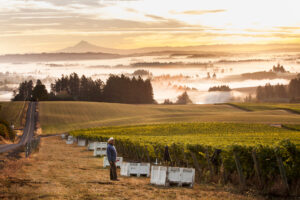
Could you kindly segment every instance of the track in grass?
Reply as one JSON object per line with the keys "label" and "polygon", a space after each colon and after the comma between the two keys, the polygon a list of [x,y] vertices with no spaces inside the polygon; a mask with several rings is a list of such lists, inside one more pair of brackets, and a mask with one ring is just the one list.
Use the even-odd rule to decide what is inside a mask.
{"label": "track in grass", "polygon": [[272,110],[285,110],[292,113],[299,114],[300,114],[300,104],[288,104],[280,103],[276,104],[272,103],[229,103],[227,104],[241,109],[247,111],[253,111]]}

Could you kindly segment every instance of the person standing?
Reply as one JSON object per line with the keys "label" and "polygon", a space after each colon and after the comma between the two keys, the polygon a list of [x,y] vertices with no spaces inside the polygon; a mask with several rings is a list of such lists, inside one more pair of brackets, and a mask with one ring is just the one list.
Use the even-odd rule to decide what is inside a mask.
{"label": "person standing", "polygon": [[171,162],[169,151],[168,145],[165,146],[164,156],[164,160],[165,164],[167,164],[168,166],[169,162]]}
{"label": "person standing", "polygon": [[110,166],[110,180],[116,181],[120,181],[117,178],[116,160],[117,154],[116,147],[115,149],[114,143],[114,139],[112,136],[111,139],[110,137],[108,141],[107,152],[107,156]]}

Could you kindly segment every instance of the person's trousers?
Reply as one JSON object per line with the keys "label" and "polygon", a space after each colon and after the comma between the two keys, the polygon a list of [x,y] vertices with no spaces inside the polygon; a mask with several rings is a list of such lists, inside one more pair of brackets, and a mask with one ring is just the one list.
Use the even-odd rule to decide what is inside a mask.
{"label": "person's trousers", "polygon": [[110,162],[110,180],[116,180],[117,178],[117,174],[116,163],[114,162]]}

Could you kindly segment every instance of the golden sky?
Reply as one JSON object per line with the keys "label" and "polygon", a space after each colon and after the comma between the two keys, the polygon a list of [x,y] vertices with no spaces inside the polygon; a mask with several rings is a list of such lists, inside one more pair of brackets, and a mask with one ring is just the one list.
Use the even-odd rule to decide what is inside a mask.
{"label": "golden sky", "polygon": [[179,0],[57,0],[0,0],[0,54],[9,53],[51,52],[68,46],[72,46],[82,40],[88,41],[96,45],[105,47],[129,49],[150,46],[190,46],[216,44],[265,43],[300,43],[300,0]]}

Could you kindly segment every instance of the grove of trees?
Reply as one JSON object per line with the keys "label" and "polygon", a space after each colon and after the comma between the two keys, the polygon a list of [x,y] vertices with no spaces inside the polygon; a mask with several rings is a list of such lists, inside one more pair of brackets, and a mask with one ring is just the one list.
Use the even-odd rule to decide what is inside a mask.
{"label": "grove of trees", "polygon": [[111,75],[105,83],[99,79],[95,80],[89,77],[83,76],[79,77],[76,73],[73,73],[68,76],[63,76],[51,84],[51,91],[49,94],[44,84],[39,79],[34,86],[32,81],[25,81],[19,85],[18,91],[15,91],[14,98],[11,100],[18,101],[28,100],[39,101],[49,100],[52,101],[60,100],[77,101],[87,101],[110,102],[118,103],[141,104],[149,104],[154,103],[152,85],[149,79],[144,80],[140,77],[136,78],[130,78],[123,75],[119,76],[115,75]]}
{"label": "grove of trees", "polygon": [[169,99],[165,99],[163,103],[163,104],[167,105],[178,104],[183,104],[181,105],[188,104],[193,104],[192,100],[189,97],[187,92],[186,91],[184,92],[180,95],[177,98],[176,102],[174,103]]}
{"label": "grove of trees", "polygon": [[217,91],[225,91],[223,92],[227,91],[225,92],[230,91],[231,91],[230,87],[225,85],[220,85],[222,86],[216,86],[210,87],[208,91],[210,92]]}
{"label": "grove of trees", "polygon": [[289,84],[286,86],[281,84],[273,85],[269,84],[269,83],[264,86],[261,86],[257,87],[256,94],[256,99],[259,101],[267,101],[277,99],[296,99],[300,98],[300,77],[298,74],[297,78],[291,80]]}

